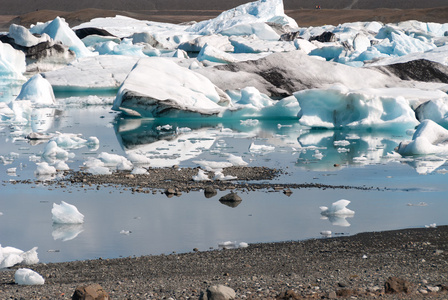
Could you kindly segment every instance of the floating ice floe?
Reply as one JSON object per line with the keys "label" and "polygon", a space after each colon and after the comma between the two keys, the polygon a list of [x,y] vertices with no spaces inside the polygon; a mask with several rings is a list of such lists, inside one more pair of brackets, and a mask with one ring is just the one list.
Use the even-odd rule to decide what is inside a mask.
{"label": "floating ice floe", "polygon": [[188,114],[205,115],[215,115],[220,113],[224,109],[221,105],[228,105],[229,101],[228,97],[208,80],[203,76],[185,68],[181,67],[169,60],[161,58],[146,58],[140,60],[129,74],[118,91],[113,107],[116,110],[121,110],[129,114],[151,117],[176,116]]}
{"label": "floating ice floe", "polygon": [[402,155],[424,155],[433,154],[448,153],[448,131],[444,128],[436,123],[430,120],[424,120],[417,128],[412,138],[412,141],[406,142],[401,142],[395,150]]}
{"label": "floating ice floe", "polygon": [[265,145],[257,145],[253,142],[252,142],[249,147],[249,152],[256,153],[266,153],[271,152],[275,150],[275,146]]}
{"label": "floating ice floe", "polygon": [[17,96],[16,101],[21,100],[30,100],[33,104],[44,105],[50,105],[55,104],[55,98],[51,84],[39,74],[37,74],[32,77],[23,85],[19,95]]}
{"label": "floating ice floe", "polygon": [[333,203],[330,208],[329,208],[325,206],[320,206],[321,214],[325,216],[338,215],[342,216],[345,215],[353,215],[356,213],[346,207],[350,202],[349,200],[342,199]]}
{"label": "floating ice floe", "polygon": [[30,269],[25,268],[21,268],[16,271],[14,275],[15,281],[16,284],[21,285],[43,285],[45,282],[44,278],[41,275],[34,271]]}
{"label": "floating ice floe", "polygon": [[84,215],[79,212],[76,206],[67,203],[63,201],[62,200],[60,205],[53,203],[52,213],[52,217],[53,223],[60,224],[79,224],[84,223]]}
{"label": "floating ice floe", "polygon": [[320,207],[322,219],[328,219],[332,225],[346,227],[350,226],[350,223],[346,219],[354,216],[355,212],[345,207],[351,202],[348,200],[342,199],[333,203],[331,207],[329,208],[325,206]]}
{"label": "floating ice floe", "polygon": [[336,128],[343,127],[370,127],[374,128],[391,127],[404,129],[414,127],[419,123],[409,103],[403,96],[396,94],[392,91],[379,89],[350,90],[342,85],[338,85],[327,89],[314,89],[301,91],[294,94],[300,104],[299,121],[302,125],[314,127]]}
{"label": "floating ice floe", "polygon": [[38,247],[35,247],[30,250],[26,252],[16,248],[12,247],[0,247],[0,269],[7,268],[11,267],[18,264],[28,265],[37,264],[39,261],[37,251]]}

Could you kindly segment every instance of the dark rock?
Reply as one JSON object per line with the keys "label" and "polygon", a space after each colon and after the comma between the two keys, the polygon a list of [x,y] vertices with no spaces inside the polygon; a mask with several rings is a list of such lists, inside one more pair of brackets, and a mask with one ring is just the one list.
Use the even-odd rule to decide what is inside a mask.
{"label": "dark rock", "polygon": [[391,64],[391,65],[375,67],[386,74],[392,74],[398,77],[403,80],[413,80],[427,82],[435,82],[448,83],[448,66],[435,62],[423,59],[419,59],[403,63]]}
{"label": "dark rock", "polygon": [[327,32],[325,32],[318,36],[316,36],[312,37],[308,40],[311,41],[315,40],[323,43],[328,42],[335,42],[336,40],[336,36],[334,33],[326,31]]}
{"label": "dark rock", "polygon": [[223,285],[215,285],[217,286],[213,286],[209,287],[205,293],[202,292],[199,299],[206,300],[226,300],[235,299],[236,295],[235,291],[231,288]]}
{"label": "dark rock", "polygon": [[106,36],[110,36],[114,37],[116,36],[110,33],[106,30],[100,28],[88,27],[86,28],[84,28],[78,29],[74,31],[80,40],[81,39],[85,38],[86,36],[93,35]]}
{"label": "dark rock", "polygon": [[219,201],[223,204],[233,208],[238,206],[242,201],[242,198],[237,195],[236,193],[232,192],[220,198]]}
{"label": "dark rock", "polygon": [[279,300],[297,299],[302,299],[301,296],[297,295],[293,290],[288,290],[283,292],[278,295],[277,295],[276,299]]}
{"label": "dark rock", "polygon": [[167,195],[173,195],[177,192],[172,188],[167,188],[164,193]]}
{"label": "dark rock", "polygon": [[293,192],[292,193],[291,189],[287,188],[289,189],[285,189],[283,192],[285,195],[289,197]]}
{"label": "dark rock", "polygon": [[279,40],[282,41],[294,41],[296,39],[301,39],[299,30],[296,32],[289,32],[281,35]]}
{"label": "dark rock", "polygon": [[339,297],[343,297],[345,298],[351,296],[353,294],[353,290],[349,289],[340,289],[336,291],[337,296]]}
{"label": "dark rock", "polygon": [[411,283],[406,280],[396,277],[389,277],[385,283],[384,288],[385,286],[385,292],[390,294],[391,293],[408,293],[411,291],[412,287]]}
{"label": "dark rock", "polygon": [[206,198],[210,198],[216,195],[217,193],[216,189],[210,186],[207,186],[204,190],[204,194]]}
{"label": "dark rock", "polygon": [[99,284],[90,284],[92,285],[88,285],[78,286],[75,291],[72,297],[73,300],[108,300],[110,299],[109,294],[105,291],[103,289]]}

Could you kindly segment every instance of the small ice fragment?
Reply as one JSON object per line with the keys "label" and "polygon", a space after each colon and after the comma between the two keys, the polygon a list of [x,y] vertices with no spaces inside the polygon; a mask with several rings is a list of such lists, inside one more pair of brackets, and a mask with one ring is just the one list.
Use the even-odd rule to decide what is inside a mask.
{"label": "small ice fragment", "polygon": [[126,230],[122,230],[121,229],[120,234],[126,235],[130,235],[132,232],[133,231]]}
{"label": "small ice fragment", "polygon": [[332,235],[332,231],[326,230],[328,231],[321,231],[320,234],[326,237],[330,237]]}
{"label": "small ice fragment", "polygon": [[41,275],[34,271],[30,269],[25,268],[21,268],[16,271],[14,276],[15,280],[15,283],[21,285],[43,285],[45,281],[43,277]]}
{"label": "small ice fragment", "polygon": [[332,203],[331,207],[329,208],[325,206],[321,206],[320,208],[321,210],[321,214],[325,216],[338,215],[353,215],[356,213],[346,207],[350,202],[349,200],[342,199]]}
{"label": "small ice fragment", "polygon": [[437,228],[437,227],[436,223],[431,223],[433,224],[425,225],[425,228]]}
{"label": "small ice fragment", "polygon": [[16,169],[18,168],[8,168],[7,171],[8,174],[12,174],[16,173]]}
{"label": "small ice fragment", "polygon": [[362,257],[363,259],[367,259],[367,255],[363,255]]}
{"label": "small ice fragment", "polygon": [[240,247],[238,248],[247,248],[249,246],[248,243],[244,242],[240,242],[238,246]]}
{"label": "small ice fragment", "polygon": [[191,178],[195,181],[208,181],[211,179],[209,179],[207,174],[205,174],[205,172],[201,169],[199,169],[198,174],[192,177],[194,178]]}
{"label": "small ice fragment", "polygon": [[350,145],[350,142],[346,140],[342,140],[338,141],[335,141],[333,142],[334,146],[346,146]]}
{"label": "small ice fragment", "polygon": [[76,207],[76,206],[67,203],[63,201],[62,200],[60,205],[53,203],[52,215],[53,223],[62,224],[80,224],[84,222],[84,215],[80,213]]}
{"label": "small ice fragment", "polygon": [[162,131],[168,131],[172,129],[172,126],[168,124],[162,126],[158,126],[155,128],[159,131],[160,131],[164,130]]}

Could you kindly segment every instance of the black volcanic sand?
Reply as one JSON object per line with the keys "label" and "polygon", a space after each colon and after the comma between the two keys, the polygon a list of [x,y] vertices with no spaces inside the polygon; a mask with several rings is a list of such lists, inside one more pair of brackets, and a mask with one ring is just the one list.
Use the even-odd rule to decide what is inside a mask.
{"label": "black volcanic sand", "polygon": [[[274,299],[282,292],[289,291],[298,297],[292,299],[312,298],[317,299],[339,298],[372,299],[447,299],[448,249],[448,226],[382,232],[366,233],[350,236],[316,239],[298,242],[291,242],[252,244],[247,248],[189,252],[191,253],[109,259],[101,259],[61,263],[37,264],[30,267],[45,278],[45,284],[41,286],[19,286],[14,284],[14,273],[17,267],[0,272],[0,299],[70,299],[77,286],[98,283],[109,293],[112,299],[198,299],[201,291],[205,291],[207,287],[219,284],[227,285],[236,291],[236,299]],[[406,280],[411,287],[408,293],[385,294],[384,284],[391,275]]]}

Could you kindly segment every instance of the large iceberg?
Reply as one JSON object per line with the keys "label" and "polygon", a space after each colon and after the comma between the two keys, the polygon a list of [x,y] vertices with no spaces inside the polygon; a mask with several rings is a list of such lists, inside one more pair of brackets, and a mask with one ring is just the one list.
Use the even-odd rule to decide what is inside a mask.
{"label": "large iceberg", "polygon": [[170,60],[162,58],[146,58],[140,60],[129,74],[118,91],[117,95],[112,108],[136,115],[154,117],[179,114],[184,112],[203,115],[216,115],[223,111],[223,105],[228,105],[230,99],[205,77],[188,69],[179,66]]}

